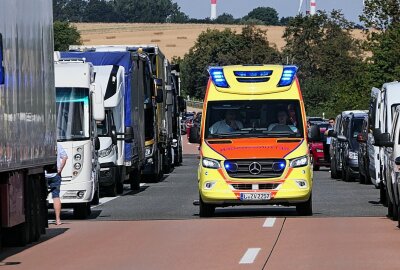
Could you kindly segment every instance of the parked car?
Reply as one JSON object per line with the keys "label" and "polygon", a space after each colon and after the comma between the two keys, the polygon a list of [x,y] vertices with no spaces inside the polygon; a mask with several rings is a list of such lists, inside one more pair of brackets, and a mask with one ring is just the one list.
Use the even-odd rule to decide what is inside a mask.
{"label": "parked car", "polygon": [[369,157],[370,159],[368,143],[369,125],[369,118],[370,117],[366,116],[363,121],[361,133],[358,134],[357,140],[359,144],[358,156],[359,172],[359,180],[361,184],[367,184],[371,183],[371,179],[369,169],[369,162],[370,164]]}
{"label": "parked car", "polygon": [[308,123],[312,124],[311,125],[323,122],[326,121],[321,117],[307,117],[307,119],[306,119]]}
{"label": "parked car", "polygon": [[[331,141],[330,149],[331,165],[331,178],[337,179],[341,177],[346,180],[346,176],[342,176],[342,171],[343,167],[347,167],[343,165],[343,157],[349,158],[350,154],[352,161],[354,158],[358,160],[358,148],[354,151],[355,144],[357,144],[357,135],[354,139],[352,133],[350,137],[350,132],[351,124],[349,127],[349,122],[347,122],[345,127],[345,120],[349,118],[353,114],[362,114],[362,119],[366,115],[366,111],[344,111],[336,117],[334,129],[330,131]],[[345,150],[349,151],[344,155]],[[351,143],[349,148],[350,141]],[[357,153],[354,152],[357,151]]]}
{"label": "parked car", "polygon": [[197,142],[196,138],[200,138],[200,129],[201,125],[202,113],[200,112],[196,114],[191,123],[191,125],[188,130],[187,132],[188,140],[191,143],[197,143]]}
{"label": "parked car", "polygon": [[329,125],[329,123],[323,122],[318,122],[311,126],[311,132],[309,133],[317,133],[313,136],[310,136],[309,141],[310,156],[313,164],[313,169],[314,171],[318,171],[321,167],[330,167],[330,162],[325,158],[324,151],[324,143],[326,143],[326,139],[324,134]]}
{"label": "parked car", "polygon": [[387,200],[388,208],[388,216],[399,223],[400,227],[400,220],[399,216],[400,210],[400,200],[399,196],[400,180],[400,169],[400,124],[400,106],[396,106],[394,113],[392,125],[391,133],[387,133],[375,134],[375,142],[377,146],[385,148],[385,158],[387,161],[387,165],[386,170],[384,170],[388,196]]}
{"label": "parked car", "polygon": [[340,142],[341,140],[342,150],[341,152],[342,156],[342,180],[347,182],[359,178],[359,171],[358,156],[359,144],[357,140],[358,134],[361,134],[364,118],[368,116],[366,111],[362,112],[358,111],[359,112],[352,112],[349,114],[345,115],[342,121],[343,130],[342,134],[337,137]]}
{"label": "parked car", "polygon": [[193,118],[195,114],[195,112],[187,112],[183,114],[181,121],[181,135],[186,135],[187,133],[187,123],[191,121]]}

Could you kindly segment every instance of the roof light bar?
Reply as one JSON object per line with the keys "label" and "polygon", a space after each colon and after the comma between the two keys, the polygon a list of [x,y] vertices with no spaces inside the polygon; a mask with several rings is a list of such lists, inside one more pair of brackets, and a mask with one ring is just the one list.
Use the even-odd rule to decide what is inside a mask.
{"label": "roof light bar", "polygon": [[282,87],[289,86],[292,84],[297,72],[298,68],[295,66],[284,66],[282,74],[278,87]]}
{"label": "roof light bar", "polygon": [[234,75],[238,77],[264,77],[271,76],[273,72],[274,71],[268,70],[264,70],[262,71],[234,71]]}
{"label": "roof light bar", "polygon": [[223,68],[221,67],[211,67],[213,68],[209,68],[209,73],[213,82],[215,85],[215,86],[223,88],[229,88],[229,84],[228,84],[224,75]]}

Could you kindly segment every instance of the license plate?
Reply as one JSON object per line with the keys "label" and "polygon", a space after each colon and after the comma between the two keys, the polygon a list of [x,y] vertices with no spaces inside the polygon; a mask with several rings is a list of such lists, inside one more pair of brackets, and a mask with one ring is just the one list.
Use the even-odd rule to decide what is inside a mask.
{"label": "license plate", "polygon": [[271,194],[269,193],[241,193],[240,196],[240,200],[245,201],[256,201],[269,200],[271,198]]}

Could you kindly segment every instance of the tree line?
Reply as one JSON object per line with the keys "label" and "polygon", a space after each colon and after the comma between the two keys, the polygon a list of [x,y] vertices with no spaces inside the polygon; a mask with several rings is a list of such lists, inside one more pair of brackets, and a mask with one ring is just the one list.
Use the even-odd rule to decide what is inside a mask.
{"label": "tree line", "polygon": [[345,19],[341,11],[334,11],[330,13],[320,12],[314,16],[305,16],[301,15],[289,20],[284,32],[285,47],[280,51],[268,42],[267,33],[254,26],[245,26],[240,33],[229,30],[208,30],[200,35],[195,44],[182,59],[177,58],[173,61],[181,63],[182,88],[188,96],[200,99],[204,98],[205,91],[208,78],[207,67],[211,65],[252,64],[296,64],[299,68],[298,77],[301,85],[305,103],[309,115],[323,115],[332,117],[341,111],[352,109],[367,109],[372,86],[381,87],[383,83],[400,79],[400,0],[366,0],[364,12],[360,19],[365,26],[364,32],[367,40],[358,40],[352,34],[354,24]]}
{"label": "tree line", "polygon": [[225,12],[212,21],[209,17],[202,19],[191,18],[180,9],[179,5],[171,0],[76,0],[53,0],[53,12],[55,21],[82,22],[107,22],[130,23],[185,23],[246,24],[286,25],[290,18],[286,17],[279,18],[279,14],[274,8],[268,7],[259,7],[254,9],[242,18],[236,18],[232,15]]}

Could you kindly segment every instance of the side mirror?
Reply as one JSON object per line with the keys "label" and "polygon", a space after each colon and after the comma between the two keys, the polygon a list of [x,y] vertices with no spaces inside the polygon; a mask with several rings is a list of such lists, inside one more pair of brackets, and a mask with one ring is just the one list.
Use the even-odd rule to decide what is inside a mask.
{"label": "side mirror", "polygon": [[311,126],[310,131],[310,135],[309,137],[312,142],[320,141],[321,136],[320,132],[320,128],[316,125],[312,125],[314,126]]}
{"label": "side mirror", "polygon": [[116,128],[117,127],[113,126],[111,128],[111,134],[112,144],[115,145],[117,144],[117,135]]}
{"label": "side mirror", "polygon": [[173,99],[172,87],[169,85],[167,85],[166,88],[166,105],[172,105],[174,104]]}
{"label": "side mirror", "polygon": [[96,121],[103,121],[105,117],[104,100],[103,94],[100,87],[96,89],[96,85],[92,84],[90,87],[91,95],[92,111],[93,119]]}
{"label": "side mirror", "polygon": [[186,111],[186,102],[182,96],[178,96],[178,104],[179,112],[183,113],[184,112]]}
{"label": "side mirror", "polygon": [[163,87],[163,83],[162,79],[154,79],[154,83],[156,91],[155,90],[156,99],[156,103],[162,103],[164,100],[163,94],[163,90],[162,85]]}
{"label": "side mirror", "polygon": [[129,126],[126,126],[125,128],[125,132],[124,134],[125,138],[125,142],[130,143],[132,143],[134,138],[134,134],[133,127]]}
{"label": "side mirror", "polygon": [[346,137],[342,135],[338,135],[337,138],[339,142],[348,142],[348,141],[347,137]]}
{"label": "side mirror", "polygon": [[375,138],[379,137],[382,133],[380,129],[379,128],[375,128],[374,130],[373,128],[373,134],[374,138]]}
{"label": "side mirror", "polygon": [[395,164],[399,166],[400,166],[400,157],[397,157],[395,160]]}
{"label": "side mirror", "polygon": [[393,147],[394,145],[394,144],[390,139],[390,133],[382,133],[375,137],[374,136],[375,140],[375,146],[384,147]]}
{"label": "side mirror", "polygon": [[95,144],[95,149],[96,151],[100,150],[100,141],[98,137],[96,137],[94,142]]}
{"label": "side mirror", "polygon": [[357,141],[360,143],[365,143],[366,141],[363,135],[363,133],[362,135],[361,133],[357,135]]}
{"label": "side mirror", "polygon": [[333,130],[329,130],[328,132],[328,136],[331,137],[337,138],[337,132]]}

